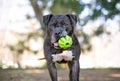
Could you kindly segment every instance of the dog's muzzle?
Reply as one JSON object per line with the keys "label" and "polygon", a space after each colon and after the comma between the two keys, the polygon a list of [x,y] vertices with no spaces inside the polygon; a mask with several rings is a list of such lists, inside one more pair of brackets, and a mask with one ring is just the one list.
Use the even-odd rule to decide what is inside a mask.
{"label": "dog's muzzle", "polygon": [[56,29],[55,28],[55,32],[52,34],[51,38],[51,42],[52,44],[55,48],[59,48],[58,41],[61,37],[63,37],[67,35],[67,32],[63,30],[64,31]]}

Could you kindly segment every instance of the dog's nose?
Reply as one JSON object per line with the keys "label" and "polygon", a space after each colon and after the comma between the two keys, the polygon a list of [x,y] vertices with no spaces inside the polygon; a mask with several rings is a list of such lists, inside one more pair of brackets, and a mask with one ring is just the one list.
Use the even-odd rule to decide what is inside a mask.
{"label": "dog's nose", "polygon": [[55,34],[56,36],[60,36],[61,34],[61,32],[56,32]]}

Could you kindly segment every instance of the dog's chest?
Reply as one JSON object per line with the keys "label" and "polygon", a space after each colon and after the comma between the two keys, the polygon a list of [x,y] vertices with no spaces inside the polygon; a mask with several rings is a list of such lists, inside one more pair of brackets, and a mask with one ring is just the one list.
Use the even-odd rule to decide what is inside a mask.
{"label": "dog's chest", "polygon": [[74,57],[72,51],[70,51],[66,50],[66,51],[61,52],[63,53],[56,54],[52,54],[52,59],[53,57],[52,61],[55,62],[59,62],[63,60],[66,61],[72,61],[72,60]]}

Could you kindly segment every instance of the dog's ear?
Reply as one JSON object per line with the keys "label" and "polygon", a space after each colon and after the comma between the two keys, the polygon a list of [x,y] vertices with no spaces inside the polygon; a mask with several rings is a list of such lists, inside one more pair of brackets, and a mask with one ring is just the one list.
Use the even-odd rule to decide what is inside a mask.
{"label": "dog's ear", "polygon": [[65,15],[68,16],[72,24],[75,26],[77,22],[77,18],[76,15],[70,14]]}
{"label": "dog's ear", "polygon": [[48,24],[50,20],[53,15],[51,14],[43,16],[43,21],[44,25],[47,25]]}

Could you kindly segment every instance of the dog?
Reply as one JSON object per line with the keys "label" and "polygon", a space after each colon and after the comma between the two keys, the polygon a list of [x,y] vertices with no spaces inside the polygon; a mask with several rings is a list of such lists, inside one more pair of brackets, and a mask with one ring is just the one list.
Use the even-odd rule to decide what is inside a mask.
{"label": "dog", "polygon": [[[56,63],[67,63],[69,68],[69,81],[79,81],[79,71],[80,67],[79,63],[79,59],[81,51],[79,43],[77,38],[74,33],[74,28],[77,22],[77,18],[76,16],[72,14],[60,15],[54,15],[51,14],[43,16],[43,22],[45,26],[46,30],[46,34],[44,40],[44,47],[43,45],[44,51],[44,55],[47,62],[47,64],[50,76],[52,81],[58,81],[57,76],[57,70],[55,64]],[[59,38],[62,37],[67,36],[65,35],[69,35],[72,39],[73,43],[71,47],[67,49],[63,49],[59,47],[58,42]]]}

